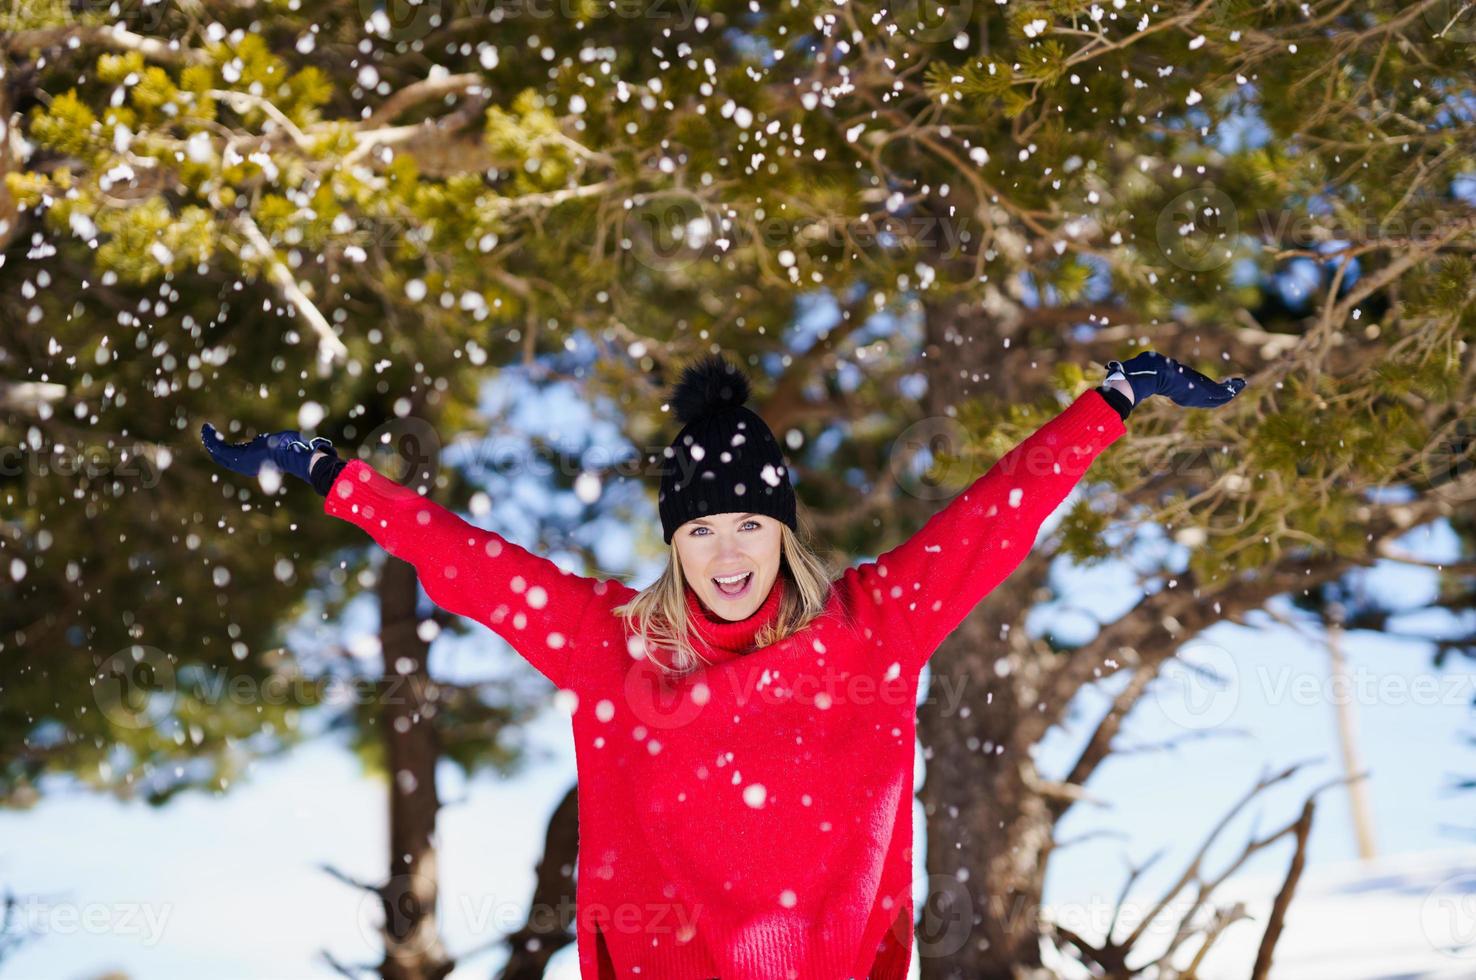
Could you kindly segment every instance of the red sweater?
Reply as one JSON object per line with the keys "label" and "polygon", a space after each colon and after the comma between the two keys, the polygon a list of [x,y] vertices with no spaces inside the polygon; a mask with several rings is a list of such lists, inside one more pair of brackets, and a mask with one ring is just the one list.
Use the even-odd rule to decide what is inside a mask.
{"label": "red sweater", "polygon": [[995,464],[905,542],[870,562],[848,569],[833,583],[824,614],[803,630],[770,647],[748,650],[752,636],[778,611],[782,575],[761,608],[746,620],[728,623],[708,616],[689,587],[687,596],[710,667],[673,681],[631,649],[621,619],[610,611],[636,593],[618,581],[579,576],[453,514],[356,460],[344,467],[325,500],[325,512],[357,524],[392,554],[413,564],[432,602],[493,629],[554,684],[573,693],[580,831],[575,928],[584,980],[784,980],[900,980],[907,975],[912,937],[912,812],[916,695],[921,668],[939,644],[1031,551],[1040,525],[1066,497],[1098,454],[1126,431],[1123,422],[1098,391],[1089,390]]}

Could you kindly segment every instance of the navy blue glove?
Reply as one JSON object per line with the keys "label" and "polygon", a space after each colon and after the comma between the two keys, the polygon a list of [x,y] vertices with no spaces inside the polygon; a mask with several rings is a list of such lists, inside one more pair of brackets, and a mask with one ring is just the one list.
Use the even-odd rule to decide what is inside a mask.
{"label": "navy blue glove", "polygon": [[[297,477],[310,484],[314,482],[310,474],[309,466],[315,452],[324,452],[333,460],[339,459],[330,441],[321,435],[306,443],[297,430],[290,430],[261,434],[246,443],[225,443],[215,428],[208,422],[201,427],[201,439],[210,456],[219,464],[235,472],[254,477],[268,461],[279,470]],[[320,466],[326,461],[320,458]]]}
{"label": "navy blue glove", "polygon": [[1227,403],[1246,387],[1244,378],[1233,377],[1223,382],[1218,382],[1171,358],[1153,351],[1145,351],[1124,362],[1112,360],[1107,363],[1109,381],[1124,378],[1132,388],[1134,407],[1152,395],[1165,395],[1178,405],[1189,407],[1213,408]]}

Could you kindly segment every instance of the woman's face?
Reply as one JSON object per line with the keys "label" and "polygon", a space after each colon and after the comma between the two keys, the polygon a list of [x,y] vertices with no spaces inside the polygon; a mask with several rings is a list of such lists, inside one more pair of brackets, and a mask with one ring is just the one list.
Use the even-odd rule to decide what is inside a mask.
{"label": "woman's face", "polygon": [[[724,513],[686,522],[678,527],[673,537],[684,576],[709,611],[722,619],[735,621],[747,618],[763,604],[779,572],[781,553],[781,523],[764,515]],[[715,579],[740,577],[748,575],[731,586],[721,585]]]}

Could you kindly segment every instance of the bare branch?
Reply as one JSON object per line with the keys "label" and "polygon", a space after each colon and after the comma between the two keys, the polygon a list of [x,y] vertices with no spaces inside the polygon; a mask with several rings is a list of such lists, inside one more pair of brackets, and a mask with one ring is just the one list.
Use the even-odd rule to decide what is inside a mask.
{"label": "bare branch", "polygon": [[[1102,629],[1095,638],[1064,659],[1043,688],[1042,702],[1046,709],[1022,719],[1022,737],[1032,742],[1058,719],[1076,690],[1123,668],[1105,665],[1110,658],[1126,664],[1134,652],[1138,663],[1157,663],[1172,656],[1184,643],[1215,622],[1263,607],[1269,598],[1288,592],[1306,590],[1338,577],[1354,567],[1371,565],[1378,557],[1382,541],[1404,535],[1410,528],[1444,515],[1441,500],[1433,499],[1410,504],[1393,504],[1373,510],[1368,522],[1370,547],[1367,552],[1354,557],[1323,552],[1285,558],[1273,566],[1240,577],[1214,593],[1215,603],[1208,602],[1191,571],[1180,575],[1180,587],[1147,595],[1132,611]],[[1476,486],[1476,473],[1447,486]]]}
{"label": "bare branch", "polygon": [[311,149],[311,140],[270,100],[246,92],[212,89],[208,93],[211,97],[232,103],[232,107],[238,112],[242,111],[242,106],[248,106],[260,109],[287,133],[299,149],[305,152]]}
{"label": "bare branch", "polygon": [[67,390],[65,386],[52,382],[10,382],[0,381],[0,408],[10,411],[22,412],[31,415],[39,414],[44,406],[52,406],[66,396]]}
{"label": "bare branch", "polygon": [[1083,787],[1069,783],[1042,779],[1027,760],[1020,765],[1022,782],[1030,791],[1046,800],[1053,810],[1058,806],[1063,810],[1078,802],[1087,802],[1099,807],[1105,808],[1109,805],[1103,800],[1090,796]]}
{"label": "bare branch", "polygon": [[1105,829],[1097,829],[1063,840],[1052,841],[1051,850],[1053,854],[1065,849],[1096,839],[1116,839],[1126,841],[1130,840],[1130,835],[1125,832]]}
{"label": "bare branch", "polygon": [[1265,980],[1269,973],[1273,951],[1282,931],[1286,914],[1305,864],[1306,848],[1315,809],[1315,799],[1309,798],[1304,804],[1301,815],[1294,825],[1296,847],[1284,882],[1276,897],[1265,929],[1250,980]]}
{"label": "bare branch", "polygon": [[[1084,785],[1091,774],[1110,751],[1112,742],[1120,728],[1122,721],[1141,696],[1157,672],[1157,666],[1143,665],[1135,668],[1127,686],[1116,696],[1064,780],[1066,784]],[[1065,812],[1070,803],[1063,805],[1061,801],[1053,801],[1051,807],[1058,817]]]}
{"label": "bare branch", "polygon": [[1145,930],[1155,921],[1176,895],[1191,883],[1199,879],[1199,873],[1209,849],[1222,832],[1249,803],[1267,789],[1292,777],[1308,763],[1293,763],[1274,775],[1261,778],[1211,829],[1185,870],[1171,887],[1167,889],[1156,905],[1122,944],[1131,947],[1141,938]]}
{"label": "bare branch", "polygon": [[1138,754],[1172,751],[1186,743],[1226,737],[1245,738],[1250,737],[1250,731],[1244,728],[1216,727],[1210,729],[1187,731],[1170,738],[1158,741],[1132,745],[1114,745],[1111,750],[1111,757],[1118,758]]}
{"label": "bare branch", "polygon": [[385,126],[406,110],[422,102],[471,90],[479,86],[483,79],[473,72],[439,77],[430,77],[401,88],[388,98],[362,124],[364,129],[373,129]]}
{"label": "bare branch", "polygon": [[1209,924],[1203,929],[1204,939],[1191,961],[1181,975],[1188,977],[1197,977],[1204,960],[1215,943],[1232,924],[1250,918],[1241,902],[1227,908],[1217,909]]}
{"label": "bare branch", "polygon": [[368,892],[377,896],[382,895],[379,887],[355,878],[344,872],[328,864],[321,864],[320,869],[352,887]]}
{"label": "bare branch", "polygon": [[[478,76],[466,74],[426,80],[413,84],[390,98],[353,133],[358,145],[343,158],[342,166],[349,169],[377,147],[410,143],[410,150],[419,160],[422,155],[433,151],[466,157],[473,151],[482,149],[481,142],[451,144],[447,137],[479,118],[487,99],[486,91],[480,87]],[[373,125],[376,121],[386,123],[412,105],[434,95],[443,95],[456,91],[470,92],[475,96],[450,113],[404,126]],[[461,159],[458,170],[484,169],[485,164],[479,160]]]}
{"label": "bare branch", "polygon": [[[1189,921],[1196,912],[1208,903],[1213,892],[1255,854],[1293,833],[1299,822],[1294,821],[1261,838],[1250,840],[1243,848],[1239,856],[1216,877],[1209,879],[1198,879],[1199,889],[1194,901],[1182,919],[1174,939],[1157,962],[1166,962],[1174,953],[1180,944],[1194,932],[1189,926]],[[1350,782],[1346,777],[1328,781],[1315,788],[1309,796],[1309,800],[1314,799],[1327,789]]]}
{"label": "bare branch", "polygon": [[347,348],[334,332],[330,324],[302,288],[286,265],[277,257],[275,251],[248,213],[241,212],[236,223],[260,258],[267,266],[268,275],[283,293],[286,299],[308,323],[320,339],[319,358],[324,361],[346,361],[348,353]]}
{"label": "bare branch", "polygon": [[1402,563],[1440,571],[1450,572],[1456,574],[1476,574],[1476,561],[1437,562],[1420,559],[1399,548],[1390,539],[1384,539],[1378,542],[1377,551],[1381,557]]}
{"label": "bare branch", "polygon": [[1136,881],[1162,857],[1165,852],[1161,850],[1152,855],[1144,864],[1134,866],[1130,862],[1127,876],[1118,894],[1114,907],[1113,916],[1104,935],[1104,942],[1112,945],[1112,936],[1115,931],[1122,912],[1126,904],[1127,897]]}

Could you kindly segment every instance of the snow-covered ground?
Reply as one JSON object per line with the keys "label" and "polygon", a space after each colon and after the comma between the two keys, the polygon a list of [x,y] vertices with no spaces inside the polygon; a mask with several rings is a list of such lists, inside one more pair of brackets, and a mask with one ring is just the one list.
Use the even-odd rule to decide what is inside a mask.
{"label": "snow-covered ground", "polygon": [[[210,976],[213,980],[334,977],[319,951],[326,949],[345,962],[372,962],[375,952],[374,905],[318,869],[320,862],[372,879],[384,850],[383,790],[360,775],[351,757],[323,743],[259,768],[255,778],[224,799],[183,798],[160,812],[83,796],[47,800],[31,813],[0,814],[0,880],[28,903],[29,917],[41,934],[0,967],[0,978],[94,978],[113,968],[139,979]],[[1476,977],[1476,852],[1476,848],[1392,855],[1365,866],[1336,860],[1307,867],[1279,947],[1272,976],[1284,980],[1355,980]],[[567,787],[566,760],[560,756],[564,719],[552,711],[532,732],[546,760],[507,782],[484,778],[465,784],[448,775],[441,828],[444,878],[441,910],[443,931],[453,952],[471,949],[514,927],[524,913],[545,821]],[[1253,957],[1280,874],[1268,873],[1229,882],[1220,897],[1244,900],[1254,920],[1231,928],[1203,971],[1203,980],[1242,980]],[[500,949],[469,958],[453,974],[453,980],[484,978],[503,960]],[[549,980],[579,980],[573,947],[557,955]],[[1069,894],[1052,901],[1080,907]]]}
{"label": "snow-covered ground", "polygon": [[[1311,869],[1298,889],[1273,964],[1272,976],[1289,980],[1374,980],[1378,978],[1476,978],[1476,847],[1463,850],[1387,857],[1364,864],[1343,863]],[[1225,966],[1204,977],[1244,977],[1244,965],[1254,960],[1255,941],[1226,948]],[[1267,882],[1258,904],[1264,912],[1279,882]]]}
{"label": "snow-covered ground", "polygon": [[[1476,847],[1472,848],[1382,857],[1368,862],[1340,862],[1307,868],[1299,885],[1273,959],[1271,977],[1275,980],[1465,980],[1476,977]],[[1250,975],[1272,903],[1282,881],[1276,876],[1259,876],[1227,884],[1217,895],[1222,903],[1243,902],[1250,919],[1231,926],[1211,951],[1200,974],[1203,980],[1241,980]],[[1086,977],[1087,973],[1054,963],[1063,977]],[[1179,918],[1165,916],[1166,927],[1155,934],[1166,938]]]}

